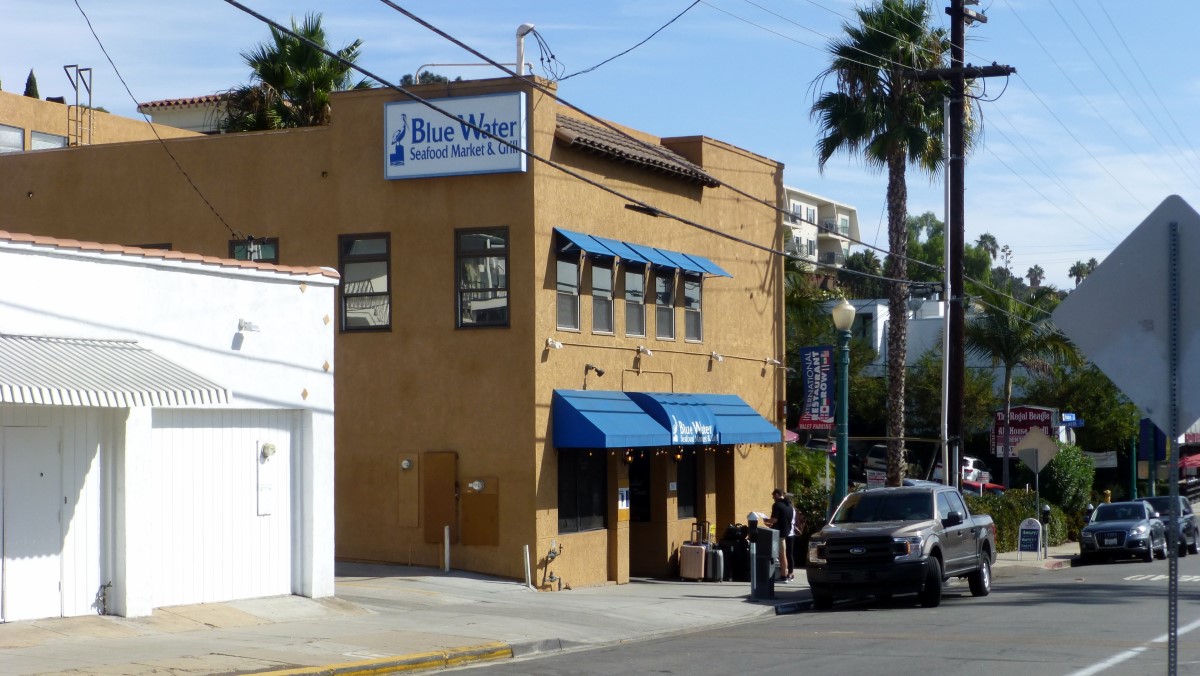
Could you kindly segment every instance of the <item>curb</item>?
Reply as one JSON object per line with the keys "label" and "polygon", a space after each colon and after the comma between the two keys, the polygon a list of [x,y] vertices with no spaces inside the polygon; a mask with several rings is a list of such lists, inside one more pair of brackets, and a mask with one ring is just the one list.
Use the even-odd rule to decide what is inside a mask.
{"label": "curb", "polygon": [[266,676],[377,676],[385,674],[412,672],[461,666],[471,663],[514,658],[514,650],[508,643],[493,642],[480,645],[355,662],[263,672],[258,672]]}

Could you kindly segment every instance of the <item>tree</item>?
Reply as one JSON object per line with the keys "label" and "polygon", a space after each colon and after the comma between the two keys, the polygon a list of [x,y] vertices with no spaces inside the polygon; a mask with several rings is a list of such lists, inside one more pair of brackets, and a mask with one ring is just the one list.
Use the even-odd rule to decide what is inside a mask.
{"label": "tree", "polygon": [[[328,123],[330,115],[329,100],[331,92],[372,87],[366,78],[354,83],[351,66],[326,55],[306,42],[271,27],[272,42],[259,44],[241,55],[252,71],[250,84],[238,87],[228,92],[220,127],[227,131],[248,131],[324,125]],[[321,13],[307,14],[300,25],[292,18],[292,31],[322,48],[329,49]],[[362,42],[360,38],[335,52],[340,57],[351,63],[357,60]]]}
{"label": "tree", "polygon": [[1070,268],[1067,275],[1075,280],[1075,286],[1077,287],[1090,272],[1086,263],[1077,260]]}
{"label": "tree", "polygon": [[[401,79],[399,83],[401,87],[409,87],[415,84],[430,84],[447,83],[451,81],[448,77],[429,71],[421,71],[418,81],[414,81],[413,75],[409,74],[405,74]],[[461,76],[455,78],[454,82],[462,81]]]}
{"label": "tree", "polygon": [[1018,379],[1017,383],[1024,392],[1027,401],[1076,413],[1078,418],[1086,421],[1085,427],[1075,429],[1076,443],[1083,449],[1092,451],[1111,450],[1121,451],[1127,449],[1130,439],[1138,434],[1138,422],[1142,416],[1138,407],[1128,400],[1103,372],[1090,363],[1080,368],[1071,368],[1061,365],[1053,365],[1045,369],[1038,369]]}
{"label": "tree", "polygon": [[[844,264],[838,271],[838,286],[844,290],[849,298],[871,299],[884,297],[886,290],[886,282],[882,279],[883,271],[880,261],[874,251],[868,249],[853,253],[846,257]],[[866,274],[854,274],[860,272]]]}
{"label": "tree", "polygon": [[36,77],[33,70],[31,69],[27,77],[24,93],[24,96],[36,99],[40,99],[40,97]]}
{"label": "tree", "polygon": [[[940,417],[942,393],[942,353],[940,339],[932,348],[924,353],[910,369],[906,391],[909,412],[908,427],[910,436],[936,438],[940,437]],[[963,420],[964,434],[969,435],[987,430],[991,424],[996,401],[991,370],[966,369],[965,375],[963,404],[964,414]]]}
{"label": "tree", "polygon": [[818,166],[822,173],[828,160],[840,151],[860,156],[869,168],[887,171],[887,200],[889,255],[887,276],[893,279],[889,291],[888,354],[888,485],[900,485],[902,474],[907,313],[907,208],[906,167],[910,163],[933,174],[940,169],[942,158],[942,97],[949,92],[946,81],[922,82],[910,77],[912,69],[921,70],[942,66],[950,45],[945,29],[932,27],[930,6],[919,1],[881,0],[876,6],[856,8],[857,24],[844,23],[842,36],[829,42],[831,65],[814,80],[813,87],[821,87],[832,78],[835,88],[816,97],[810,113],[820,126],[817,146]]}
{"label": "tree", "polygon": [[987,252],[994,262],[999,251],[997,239],[991,234],[985,232],[978,237],[977,246]]}
{"label": "tree", "polygon": [[1029,286],[1035,289],[1040,287],[1042,279],[1044,278],[1044,269],[1039,265],[1036,264],[1028,269],[1026,276],[1029,280]]}
{"label": "tree", "polygon": [[[1013,372],[1017,366],[1033,366],[1050,362],[1063,362],[1073,365],[1081,363],[1080,354],[1067,338],[1050,323],[1050,312],[1059,300],[1054,286],[1041,287],[1033,290],[1028,300],[1023,302],[1013,297],[1011,286],[1004,290],[987,287],[976,288],[973,293],[978,296],[981,309],[965,323],[965,344],[968,352],[990,358],[994,366],[1004,366],[1002,393],[1006,434],[1011,412]],[[1006,448],[1003,460],[1003,484],[1009,486],[1009,449]]]}

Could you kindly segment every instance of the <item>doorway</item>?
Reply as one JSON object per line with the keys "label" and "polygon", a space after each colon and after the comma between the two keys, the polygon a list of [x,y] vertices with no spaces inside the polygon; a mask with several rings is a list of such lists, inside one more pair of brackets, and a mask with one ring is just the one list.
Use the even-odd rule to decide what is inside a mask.
{"label": "doorway", "polygon": [[63,541],[60,515],[62,506],[60,432],[57,428],[31,427],[0,427],[0,468],[3,490],[2,536],[3,556],[3,592],[2,613],[4,622],[62,616],[61,565]]}

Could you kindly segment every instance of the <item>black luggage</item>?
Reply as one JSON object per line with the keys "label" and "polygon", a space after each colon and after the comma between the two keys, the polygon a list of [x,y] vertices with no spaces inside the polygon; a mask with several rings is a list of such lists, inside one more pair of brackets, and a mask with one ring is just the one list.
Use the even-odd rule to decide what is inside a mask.
{"label": "black luggage", "polygon": [[723,551],[717,547],[710,547],[707,552],[706,564],[704,574],[705,581],[716,582],[721,582],[724,578],[724,558]]}

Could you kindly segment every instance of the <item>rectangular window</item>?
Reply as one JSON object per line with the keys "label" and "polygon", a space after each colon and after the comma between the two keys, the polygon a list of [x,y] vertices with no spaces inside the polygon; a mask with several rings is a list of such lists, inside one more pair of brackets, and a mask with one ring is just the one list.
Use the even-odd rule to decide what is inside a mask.
{"label": "rectangular window", "polygon": [[579,255],[570,253],[558,254],[557,261],[557,329],[579,330]]}
{"label": "rectangular window", "polygon": [[702,298],[702,276],[695,274],[685,274],[683,278],[683,301],[685,324],[685,341],[701,341],[703,337]]}
{"label": "rectangular window", "polygon": [[457,327],[509,326],[509,292],[507,283],[508,241],[508,228],[481,230],[456,230],[456,270],[458,294]]}
{"label": "rectangular window", "polygon": [[635,266],[627,264],[624,269],[624,290],[626,327],[625,332],[627,336],[643,337],[646,335],[645,328],[645,270],[643,266]]}
{"label": "rectangular window", "polygon": [[390,235],[385,233],[366,235],[339,235],[339,269],[342,279],[341,292],[341,331],[390,330]]}
{"label": "rectangular window", "polygon": [[806,216],[805,220],[811,223],[817,223],[817,209],[814,207],[807,207],[806,212]]}
{"label": "rectangular window", "polygon": [[68,143],[67,137],[43,132],[33,131],[31,134],[31,150],[62,148],[67,147]]}
{"label": "rectangular window", "polygon": [[850,220],[848,215],[838,215],[838,231],[840,235],[849,237],[850,233]]}
{"label": "rectangular window", "polygon": [[279,264],[279,238],[255,238],[251,241],[247,240],[229,240],[229,257],[236,260],[248,260],[275,264]]}
{"label": "rectangular window", "polygon": [[573,533],[606,528],[607,506],[607,452],[603,450],[589,451],[571,449],[558,451],[558,533]]}
{"label": "rectangular window", "polygon": [[654,276],[655,284],[656,320],[656,337],[665,340],[674,340],[675,336],[674,317],[674,269],[656,272]]}
{"label": "rectangular window", "polygon": [[591,265],[592,279],[593,332],[610,334],[614,333],[613,304],[613,272],[611,260],[594,260]]}
{"label": "rectangular window", "polygon": [[694,518],[696,514],[697,492],[697,462],[696,453],[691,450],[684,450],[681,457],[677,462],[677,518],[682,519]]}
{"label": "rectangular window", "polygon": [[0,124],[0,153],[15,152],[20,152],[24,151],[24,129],[16,127]]}

